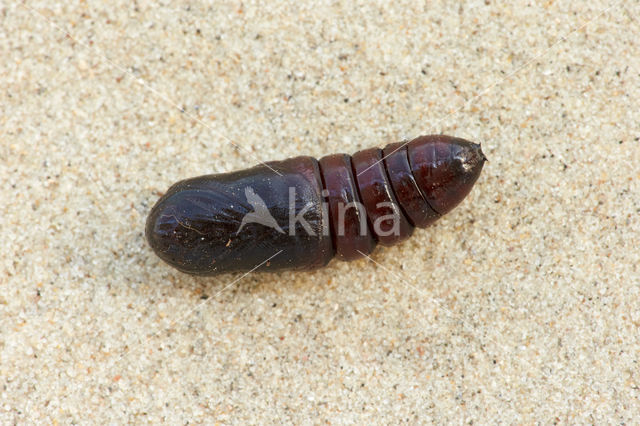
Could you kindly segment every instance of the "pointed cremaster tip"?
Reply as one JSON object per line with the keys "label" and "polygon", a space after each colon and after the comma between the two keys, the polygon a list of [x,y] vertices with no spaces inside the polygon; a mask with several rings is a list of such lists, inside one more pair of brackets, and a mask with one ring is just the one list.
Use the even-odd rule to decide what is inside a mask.
{"label": "pointed cremaster tip", "polygon": [[460,139],[463,143],[457,143],[452,145],[453,160],[459,160],[465,173],[470,173],[475,175],[474,183],[479,175],[483,165],[487,159],[482,151],[481,146],[482,145]]}
{"label": "pointed cremaster tip", "polygon": [[428,203],[435,211],[442,215],[453,209],[467,196],[479,176],[486,158],[481,149],[480,145],[460,138],[441,135],[419,137],[408,145],[408,154],[414,176]]}

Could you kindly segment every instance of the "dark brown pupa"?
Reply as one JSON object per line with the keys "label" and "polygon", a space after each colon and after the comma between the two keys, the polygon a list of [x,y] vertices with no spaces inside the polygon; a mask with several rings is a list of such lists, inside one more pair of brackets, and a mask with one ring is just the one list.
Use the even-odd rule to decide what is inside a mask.
{"label": "dark brown pupa", "polygon": [[212,275],[229,272],[248,271],[308,270],[324,266],[335,256],[342,260],[354,260],[370,254],[377,244],[392,245],[407,239],[416,227],[424,228],[455,207],[469,192],[479,176],[486,159],[478,145],[463,139],[440,135],[418,137],[410,142],[391,143],[382,149],[373,148],[360,151],[351,156],[344,154],[327,155],[319,160],[306,156],[271,162],[235,172],[191,178],[174,184],[152,209],[147,219],[146,238],[156,254],[170,265],[184,272],[199,275]]}

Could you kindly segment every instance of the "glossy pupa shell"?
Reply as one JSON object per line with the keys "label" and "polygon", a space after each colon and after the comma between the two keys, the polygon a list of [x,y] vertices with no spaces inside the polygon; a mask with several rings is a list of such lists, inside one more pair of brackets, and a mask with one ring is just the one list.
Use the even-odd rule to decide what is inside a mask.
{"label": "glossy pupa shell", "polygon": [[147,218],[146,237],[151,247],[159,257],[172,266],[184,272],[197,275],[212,275],[229,272],[252,271],[309,270],[324,266],[334,257],[347,261],[360,258],[372,252],[377,244],[390,245],[399,243],[410,237],[416,227],[424,228],[455,207],[465,198],[478,178],[486,159],[479,145],[459,138],[441,135],[420,136],[409,142],[392,143],[382,149],[372,148],[360,151],[351,156],[344,154],[327,155],[319,160],[306,156],[265,163],[243,170],[228,173],[201,176],[181,181],[172,186],[155,204]]}

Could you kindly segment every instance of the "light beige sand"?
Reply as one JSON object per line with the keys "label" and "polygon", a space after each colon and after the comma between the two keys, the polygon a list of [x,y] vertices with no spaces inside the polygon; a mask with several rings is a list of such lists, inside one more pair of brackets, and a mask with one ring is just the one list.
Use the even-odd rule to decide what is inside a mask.
{"label": "light beige sand", "polygon": [[[362,2],[216,2],[211,6],[172,0],[166,7],[148,2],[40,2],[3,1],[0,7],[0,177],[2,184],[0,302],[0,422],[146,422],[297,423],[534,422],[633,423],[640,418],[640,7],[639,1],[459,2]],[[309,273],[193,278],[170,269],[153,254],[142,237],[145,218],[151,206],[172,182],[187,177],[248,167],[262,160],[356,150],[422,134],[443,132],[481,142],[490,160],[471,195],[452,213],[399,247],[376,250],[373,258]]]}

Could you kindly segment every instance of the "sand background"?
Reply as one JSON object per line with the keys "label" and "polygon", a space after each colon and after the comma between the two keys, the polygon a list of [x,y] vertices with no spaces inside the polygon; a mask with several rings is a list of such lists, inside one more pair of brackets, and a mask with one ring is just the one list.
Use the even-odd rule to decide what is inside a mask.
{"label": "sand background", "polygon": [[[640,414],[640,1],[627,1],[299,2],[190,2],[4,1],[0,5],[0,361],[0,422],[90,423],[119,422],[294,423],[541,422],[635,423]],[[316,272],[194,278],[170,269],[153,254],[142,236],[147,211],[172,182],[188,177],[248,167],[261,161],[356,150],[429,133],[445,133],[481,142],[489,161],[470,196],[444,219],[400,246],[377,250],[371,260],[333,264]]]}

